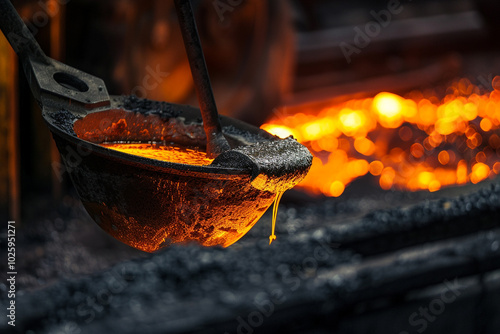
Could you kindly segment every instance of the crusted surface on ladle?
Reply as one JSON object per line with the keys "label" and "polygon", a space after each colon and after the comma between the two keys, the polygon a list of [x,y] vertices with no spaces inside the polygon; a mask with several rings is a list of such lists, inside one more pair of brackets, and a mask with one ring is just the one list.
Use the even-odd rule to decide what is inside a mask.
{"label": "crusted surface on ladle", "polygon": [[165,102],[138,98],[133,95],[123,97],[121,106],[125,109],[128,110],[146,115],[156,115],[165,120],[178,117],[182,113],[180,109],[177,105]]}
{"label": "crusted surface on ladle", "polygon": [[312,163],[312,156],[306,147],[297,142],[292,136],[285,139],[260,142],[252,145],[239,147],[218,156],[212,163],[214,166],[248,168],[252,170],[252,185],[256,188],[263,191],[269,191],[274,193],[286,191],[294,186],[305,177]]}

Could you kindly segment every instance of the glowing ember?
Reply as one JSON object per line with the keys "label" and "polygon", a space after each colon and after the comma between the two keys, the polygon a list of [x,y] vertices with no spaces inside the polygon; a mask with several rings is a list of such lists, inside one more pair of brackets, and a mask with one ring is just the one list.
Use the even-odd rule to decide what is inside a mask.
{"label": "glowing ember", "polygon": [[122,144],[110,143],[108,144],[100,144],[102,146],[125,153],[163,161],[194,165],[208,165],[214,160],[209,158],[208,158],[205,152],[173,146],[164,146],[160,145],[139,143],[135,144]]}
{"label": "glowing ember", "polygon": [[[378,183],[382,189],[421,190],[437,191],[443,187],[471,182],[477,183],[500,173],[500,138],[498,131],[500,124],[500,91],[494,91],[488,94],[481,94],[479,88],[473,85],[466,79],[462,79],[447,89],[447,94],[441,101],[433,94],[425,94],[415,91],[403,97],[384,91],[372,98],[350,100],[341,104],[329,106],[318,110],[301,110],[293,114],[277,117],[262,126],[264,130],[283,138],[292,135],[311,150],[314,156],[312,167],[308,175],[298,186],[313,192],[338,197],[343,193],[346,186],[356,178],[369,174],[378,177]],[[500,77],[494,77],[493,88],[500,81]]]}

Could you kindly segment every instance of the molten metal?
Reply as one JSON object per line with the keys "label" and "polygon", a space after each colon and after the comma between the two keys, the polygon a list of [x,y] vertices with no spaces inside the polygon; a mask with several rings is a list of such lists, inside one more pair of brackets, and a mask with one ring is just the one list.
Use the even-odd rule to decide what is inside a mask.
{"label": "molten metal", "polygon": [[[299,186],[312,192],[337,197],[343,193],[347,185],[357,178],[369,173],[378,177],[379,186],[386,190],[393,188],[412,191],[421,190],[438,191],[441,187],[468,183],[477,183],[500,173],[500,138],[498,131],[500,124],[500,91],[495,90],[490,93],[483,93],[467,79],[462,79],[449,87],[444,98],[439,100],[434,93],[413,91],[405,97],[383,92],[371,98],[355,99],[336,105],[331,105],[314,110],[304,109],[292,114],[281,113],[261,127],[267,131],[283,138],[292,135],[301,143],[308,147],[314,156],[311,170]],[[495,77],[492,87],[500,87],[500,77]]]}
{"label": "molten metal", "polygon": [[204,165],[208,165],[214,160],[207,157],[206,153],[202,151],[199,151],[187,148],[183,148],[175,146],[168,146],[142,143],[128,144],[105,143],[100,145],[102,146],[129,154],[135,155],[158,160],[191,165],[196,165],[200,166]]}

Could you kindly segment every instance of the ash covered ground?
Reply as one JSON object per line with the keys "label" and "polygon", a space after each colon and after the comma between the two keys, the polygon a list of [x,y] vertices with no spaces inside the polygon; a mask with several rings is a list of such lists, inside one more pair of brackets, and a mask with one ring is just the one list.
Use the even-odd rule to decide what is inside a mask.
{"label": "ash covered ground", "polygon": [[[68,195],[55,207],[41,200],[32,202],[32,217],[18,228],[17,247],[18,292],[16,302],[18,306],[17,332],[50,333],[92,333],[111,332],[132,333],[140,331],[155,333],[171,332],[230,333],[241,331],[274,332],[281,326],[291,332],[330,332],[331,327],[342,333],[349,326],[338,318],[343,314],[353,321],[369,310],[389,309],[395,304],[400,311],[410,307],[408,302],[399,305],[408,291],[440,283],[449,275],[457,277],[474,275],[498,269],[500,234],[500,185],[497,180],[434,192],[388,192],[373,188],[365,178],[353,183],[341,198],[315,198],[298,191],[289,191],[280,206],[276,232],[278,238],[270,247],[267,240],[271,230],[271,215],[268,211],[252,230],[236,244],[226,249],[184,245],[170,247],[153,254],[147,254],[124,245],[107,235],[91,220],[75,197]],[[393,321],[394,333],[409,325],[404,312],[400,321]],[[486,297],[481,304],[491,313],[495,310]],[[381,307],[366,303],[372,299],[384,300]],[[2,318],[1,330],[12,330]],[[376,323],[384,318],[383,314],[378,318],[367,312]],[[421,277],[420,281],[411,283],[413,277]],[[0,289],[7,290],[3,279]],[[457,310],[452,319],[460,316]]]}

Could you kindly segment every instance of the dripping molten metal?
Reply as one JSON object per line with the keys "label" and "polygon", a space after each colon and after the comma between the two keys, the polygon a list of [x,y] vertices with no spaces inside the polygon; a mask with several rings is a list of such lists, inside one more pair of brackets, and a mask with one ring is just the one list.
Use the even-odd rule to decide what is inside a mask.
{"label": "dripping molten metal", "polygon": [[273,204],[272,225],[272,232],[269,238],[269,245],[271,245],[272,241],[276,240],[275,229],[275,227],[277,216],[278,211],[279,203],[284,192],[279,192],[276,196],[276,197]]}

